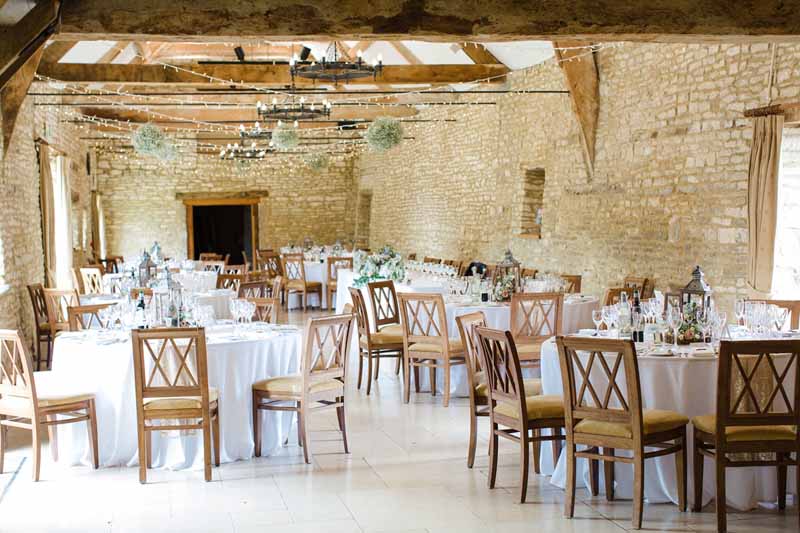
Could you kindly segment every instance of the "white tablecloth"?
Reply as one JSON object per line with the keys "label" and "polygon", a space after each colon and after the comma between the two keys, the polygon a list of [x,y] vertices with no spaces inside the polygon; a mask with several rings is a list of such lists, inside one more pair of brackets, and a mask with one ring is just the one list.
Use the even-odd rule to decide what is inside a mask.
{"label": "white tablecloth", "polygon": [[[691,417],[715,413],[716,403],[717,359],[704,359],[648,356],[639,356],[638,361],[643,407],[672,410]],[[777,499],[776,469],[772,467],[732,468],[726,470],[726,493],[728,505],[740,510],[753,509],[759,501],[773,501]],[[647,460],[645,466],[645,497],[651,503],[678,502],[674,455]],[[551,339],[542,345],[541,369],[543,394],[563,395],[560,366],[555,341]],[[563,451],[557,465],[553,469],[550,443],[542,443],[542,473],[552,475],[551,483],[564,489],[566,482],[566,464]],[[633,467],[618,462],[615,466],[616,497],[629,500],[632,495]],[[715,473],[713,460],[706,459],[704,463],[703,504],[709,503],[715,493]],[[691,424],[688,428],[689,446],[687,471],[689,501],[693,501],[692,439]],[[588,486],[589,480],[588,460],[577,459],[577,487]],[[797,492],[794,469],[789,467],[789,492]],[[617,382],[624,392],[624,378],[621,370]],[[787,381],[787,390],[794,385]],[[600,468],[601,479],[604,471]],[[600,488],[605,487],[601,480]]]}
{"label": "white tablecloth", "polygon": [[[97,332],[59,334],[54,345],[53,378],[67,382],[96,394],[100,464],[104,466],[138,465],[138,449],[132,348],[129,335],[124,341],[107,344],[98,341]],[[253,456],[251,385],[258,380],[298,372],[302,335],[299,330],[283,331],[250,335],[249,340],[232,340],[229,328],[208,328],[208,355],[209,385],[219,390],[221,446],[221,462],[248,459]],[[202,468],[203,460],[202,438],[199,432],[187,435],[175,432],[153,432],[153,466],[173,469]],[[91,464],[86,429],[83,424],[58,425],[58,448],[60,457],[69,464]],[[293,413],[263,413],[262,437],[265,453],[276,448],[289,437]]]}
{"label": "white tablecloth", "polygon": [[197,295],[196,300],[199,305],[207,305],[213,307],[216,320],[233,318],[230,311],[230,301],[237,296],[236,292],[230,289],[214,289]]}
{"label": "white tablecloth", "polygon": [[217,275],[214,271],[206,271],[196,270],[194,271],[183,271],[172,274],[173,279],[188,289],[194,290],[200,292],[210,291],[216,289]]}

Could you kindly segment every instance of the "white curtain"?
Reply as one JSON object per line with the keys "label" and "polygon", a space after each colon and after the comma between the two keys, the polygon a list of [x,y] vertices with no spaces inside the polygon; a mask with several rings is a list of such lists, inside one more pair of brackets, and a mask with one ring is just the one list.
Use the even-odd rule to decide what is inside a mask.
{"label": "white curtain", "polygon": [[51,159],[51,172],[53,183],[53,216],[55,263],[55,281],[58,288],[73,288],[72,277],[73,249],[72,243],[73,237],[71,215],[71,194],[69,180],[69,160],[62,155],[57,155]]}
{"label": "white curtain", "polygon": [[106,233],[104,209],[102,203],[102,198],[98,193],[96,196],[96,215],[97,219],[96,224],[98,235],[97,239],[99,242],[94,244],[98,249],[97,254],[98,252],[100,258],[106,258],[107,256]]}

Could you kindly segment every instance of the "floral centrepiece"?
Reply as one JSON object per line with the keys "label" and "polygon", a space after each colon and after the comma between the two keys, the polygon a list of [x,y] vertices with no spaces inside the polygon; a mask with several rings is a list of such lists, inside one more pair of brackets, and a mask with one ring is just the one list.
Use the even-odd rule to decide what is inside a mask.
{"label": "floral centrepiece", "polygon": [[371,254],[361,251],[356,252],[354,256],[354,269],[356,276],[354,280],[355,286],[360,287],[372,281],[387,279],[398,281],[403,279],[405,275],[404,261],[402,255],[395,250],[390,245],[386,245],[376,252]]}
{"label": "floral centrepiece", "polygon": [[397,145],[401,142],[403,135],[402,127],[398,119],[387,117],[379,117],[370,125],[366,133],[365,137],[370,148],[375,151],[382,152],[388,150]]}
{"label": "floral centrepiece", "polygon": [[[684,319],[682,324],[678,329],[678,333],[677,344],[682,345],[687,345],[694,342],[704,342],[702,329],[699,322],[699,315],[701,311],[696,302],[691,302],[684,305],[683,312]],[[669,329],[664,335],[665,342],[669,343],[673,343],[673,332]]]}
{"label": "floral centrepiece", "polygon": [[514,273],[501,276],[497,279],[494,285],[493,292],[495,301],[509,301],[515,291],[516,279]]}

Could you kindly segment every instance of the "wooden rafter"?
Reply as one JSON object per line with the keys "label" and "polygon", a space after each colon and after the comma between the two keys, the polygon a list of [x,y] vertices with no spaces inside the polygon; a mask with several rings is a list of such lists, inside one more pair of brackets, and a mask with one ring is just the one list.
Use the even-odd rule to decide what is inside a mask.
{"label": "wooden rafter", "polygon": [[422,63],[418,57],[404,44],[400,41],[391,41],[390,45],[391,44],[394,48],[408,63],[413,65]]}
{"label": "wooden rafter", "polygon": [[44,51],[41,61],[43,63],[56,63],[64,57],[77,43],[74,41],[50,41]]}
{"label": "wooden rafter", "polygon": [[568,49],[583,44],[572,41],[559,41],[553,43],[555,53],[569,89],[572,108],[578,122],[584,158],[589,175],[593,177],[596,135],[599,110],[599,86],[598,71],[594,55],[580,49]]}
{"label": "wooden rafter", "polygon": [[476,64],[501,64],[503,63],[496,58],[484,45],[476,43],[466,43],[461,46],[462,51]]}
{"label": "wooden rafter", "polygon": [[359,51],[363,54],[373,43],[373,41],[359,41],[347,51],[347,55],[352,59],[356,58]]}
{"label": "wooden rafter", "polygon": [[[72,83],[168,84],[207,85],[210,81],[193,73],[154,65],[92,64],[75,64],[56,63],[41,66],[40,72],[45,76]],[[508,71],[503,65],[386,65],[376,84],[464,83],[503,75]],[[215,78],[249,84],[289,86],[292,82],[288,65],[208,64],[187,64],[185,68],[194,72],[204,73]],[[348,84],[366,84],[373,85],[377,82],[370,77],[360,79],[348,80]],[[315,86],[314,80],[295,78],[296,86]],[[503,78],[495,78],[491,81],[501,82]]]}
{"label": "wooden rafter", "polygon": [[0,90],[0,113],[2,120],[3,154],[7,154],[8,150],[15,128],[18,115],[45,49],[41,46],[11,77],[7,83]]}
{"label": "wooden rafter", "polygon": [[58,2],[54,0],[39,3],[14,25],[0,27],[0,87],[4,86],[16,71],[24,65],[39,49],[43,47],[49,35],[54,32],[58,14]]}
{"label": "wooden rafter", "polygon": [[110,63],[127,47],[129,43],[125,41],[116,41],[114,45],[110,47],[108,51],[103,54],[95,63]]}

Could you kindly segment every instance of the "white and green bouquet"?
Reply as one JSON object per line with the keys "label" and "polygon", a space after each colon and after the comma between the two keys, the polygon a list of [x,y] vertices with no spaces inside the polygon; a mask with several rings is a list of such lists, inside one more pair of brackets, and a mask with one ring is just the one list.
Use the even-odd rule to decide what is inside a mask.
{"label": "white and green bouquet", "polygon": [[356,276],[354,280],[355,286],[360,287],[372,281],[387,279],[398,281],[403,279],[405,275],[404,261],[401,254],[388,245],[386,245],[375,253],[368,254],[367,252],[357,251],[354,255],[354,269]]}
{"label": "white and green bouquet", "polygon": [[515,291],[515,284],[516,280],[514,274],[512,273],[500,276],[495,282],[493,292],[495,301],[509,301]]}

